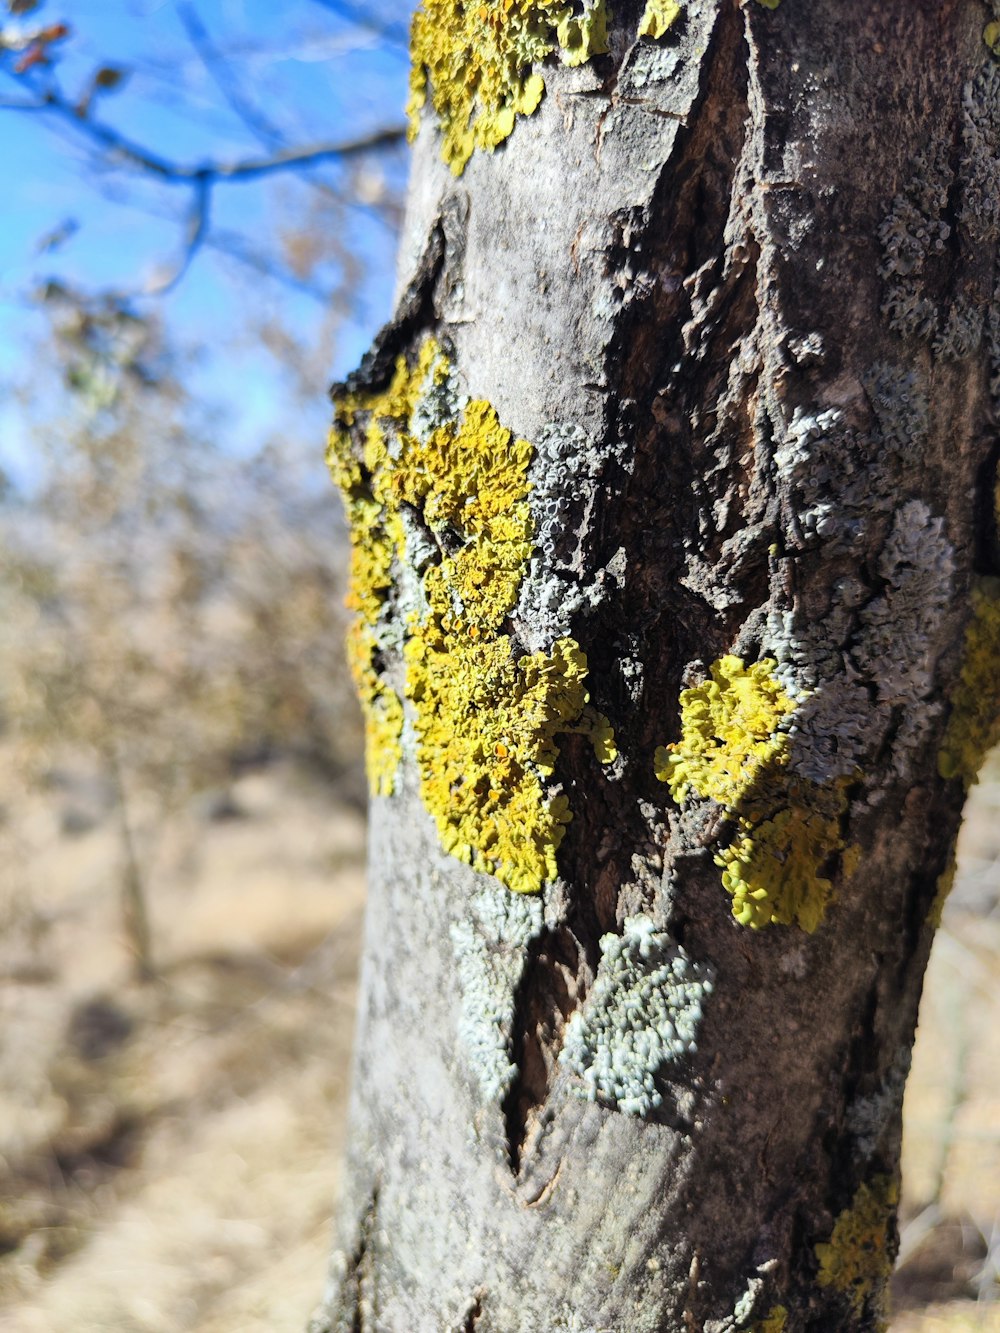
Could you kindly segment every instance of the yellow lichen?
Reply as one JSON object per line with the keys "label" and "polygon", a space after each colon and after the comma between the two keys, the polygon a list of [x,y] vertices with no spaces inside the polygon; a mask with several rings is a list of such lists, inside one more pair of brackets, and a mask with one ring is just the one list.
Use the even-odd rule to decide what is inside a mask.
{"label": "yellow lichen", "polygon": [[733,914],[740,923],[755,928],[773,924],[796,924],[811,933],[823,919],[833,886],[819,871],[844,846],[841,825],[847,802],[848,778],[823,786],[788,774],[791,739],[783,727],[797,705],[774,674],[776,663],[768,658],[746,667],[740,658],[729,654],[713,664],[709,681],[681,693],[681,739],[671,746],[657,748],[654,758],[656,776],[667,783],[678,805],[693,795],[719,803],[735,824],[733,840],[714,857],[723,870],[722,884],[733,899]]}
{"label": "yellow lichen", "polygon": [[935,896],[928,911],[927,922],[935,932],[941,924],[944,908],[953,887],[956,873],[956,864],[955,855],[953,849],[947,869],[938,877]]}
{"label": "yellow lichen", "polygon": [[726,655],[711,667],[711,680],[681,692],[682,737],[674,746],[658,748],[654,759],[657,777],[668,783],[672,796],[680,804],[691,791],[731,808],[738,808],[748,792],[752,792],[776,765],[786,761],[789,737],[777,729],[797,706],[772,673],[776,663],[768,658],[747,667],[738,656]]}
{"label": "yellow lichen", "polygon": [[615,742],[614,730],[608,718],[603,714],[589,707],[584,709],[577,729],[589,738],[599,762],[606,765],[614,762],[618,753]]}
{"label": "yellow lichen", "polygon": [[[369,779],[374,793],[390,794],[402,754],[403,702],[387,680],[382,643],[402,638],[403,695],[410,704],[421,795],[446,851],[519,892],[533,892],[557,873],[556,854],[570,816],[567,798],[549,789],[561,734],[587,735],[603,763],[616,757],[609,720],[588,706],[586,656],[572,638],[560,638],[545,651],[518,655],[507,627],[533,546],[534,525],[528,500],[532,446],[503,426],[489,403],[474,399],[459,409],[452,394],[447,412],[433,398],[449,388],[451,369],[434,340],[426,340],[412,368],[402,356],[386,391],[339,400],[330,451],[330,466],[345,495],[352,537],[352,585],[348,601],[357,614],[349,652],[366,719]],[[417,593],[405,615],[396,592],[408,566],[407,540],[416,528],[429,536]],[[350,432],[363,438],[363,461],[356,460]]]}
{"label": "yellow lichen", "polygon": [[682,12],[682,7],[678,0],[647,0],[638,30],[638,34],[658,38],[664,35]]}
{"label": "yellow lichen", "polygon": [[832,882],[818,871],[843,844],[840,822],[847,805],[846,780],[826,787],[802,781],[790,783],[784,791],[777,790],[770,799],[788,802],[770,817],[756,820],[742,815],[738,818],[739,835],[715,857],[716,863],[723,867],[722,884],[733,898],[733,915],[741,924],[756,928],[772,924],[797,924],[808,933],[813,933],[823,920],[832,892]]}
{"label": "yellow lichen", "polygon": [[862,848],[856,844],[844,849],[841,860],[841,867],[845,879],[850,879],[856,874],[862,863]]}
{"label": "yellow lichen", "polygon": [[1000,578],[980,578],[971,591],[972,616],[966,631],[960,679],[951,699],[951,710],[944,740],[938,756],[939,773],[946,778],[961,777],[968,788],[975,782],[985,755],[1000,739]]}
{"label": "yellow lichen", "polygon": [[374,668],[375,643],[370,627],[361,619],[355,621],[348,632],[348,658],[365,718],[366,768],[372,795],[387,796],[393,793],[396,772],[402,757],[401,737],[404,718],[403,706],[398,694],[382,679]]}
{"label": "yellow lichen", "polygon": [[570,638],[557,641],[550,652],[515,658],[506,634],[478,640],[467,637],[468,624],[434,622],[414,632],[407,644],[407,692],[417,706],[417,759],[424,803],[435,820],[444,849],[479,870],[490,872],[516,892],[532,892],[557,874],[556,853],[571,815],[565,796],[546,796],[543,779],[551,774],[558,752],[554,737],[571,728],[585,704],[586,657]]}
{"label": "yellow lichen", "polygon": [[1000,21],[994,20],[987,24],[983,33],[983,39],[985,43],[994,55],[1000,56]]}
{"label": "yellow lichen", "polygon": [[818,1283],[824,1287],[832,1287],[848,1296],[855,1316],[861,1319],[868,1305],[878,1328],[884,1328],[886,1285],[893,1267],[892,1240],[894,1211],[898,1202],[898,1184],[888,1176],[878,1176],[859,1187],[849,1207],[838,1215],[829,1242],[816,1245],[815,1251],[819,1264]]}
{"label": "yellow lichen", "polygon": [[575,66],[608,49],[606,0],[483,0],[476,4],[462,0],[424,0],[414,15],[411,32],[410,137],[415,137],[420,111],[430,98],[442,136],[442,156],[458,176],[476,147],[492,151],[511,134],[517,115],[529,115],[537,109],[544,92],[544,80],[534,67],[556,52],[565,65]]}
{"label": "yellow lichen", "polygon": [[749,1333],[784,1333],[787,1320],[787,1308],[779,1305],[772,1308],[764,1320],[753,1325]]}

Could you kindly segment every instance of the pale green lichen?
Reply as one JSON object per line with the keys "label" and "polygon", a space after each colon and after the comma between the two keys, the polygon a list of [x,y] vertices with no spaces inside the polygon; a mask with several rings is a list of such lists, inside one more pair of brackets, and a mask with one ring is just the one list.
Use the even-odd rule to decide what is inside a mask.
{"label": "pale green lichen", "polygon": [[677,0],[647,0],[638,30],[639,35],[659,38],[667,32],[682,12],[682,7]]}
{"label": "pale green lichen", "polygon": [[[514,609],[533,545],[534,522],[528,500],[531,444],[512,435],[485,400],[458,402],[447,360],[433,339],[426,340],[412,366],[401,356],[388,388],[378,393],[345,395],[338,401],[329,454],[330,467],[345,496],[352,540],[352,579],[348,603],[357,614],[350,641],[350,659],[366,719],[368,772],[373,794],[391,795],[402,750],[404,703],[389,681],[386,660],[402,637],[403,697],[410,703],[421,795],[446,851],[517,891],[531,892],[556,875],[556,853],[571,816],[567,798],[550,787],[560,736],[571,732],[588,736],[603,763],[616,757],[609,720],[588,706],[586,655],[569,635],[558,638],[544,650],[519,655],[504,624]],[[415,525],[423,530],[424,569],[413,571],[410,536]],[[412,607],[400,606],[399,587],[406,572],[420,584]],[[354,455],[352,433],[364,439],[361,461]]]}
{"label": "pale green lichen", "polygon": [[512,894],[490,884],[471,896],[467,912],[449,927],[461,992],[458,1037],[484,1100],[501,1102],[518,1072],[513,1056],[513,1037],[518,989],[527,956],[527,947],[543,928],[543,916],[541,898]]}
{"label": "pale green lichen", "polygon": [[844,846],[841,826],[847,803],[848,776],[822,785],[787,771],[792,751],[787,725],[798,705],[775,674],[776,662],[766,658],[747,667],[741,658],[729,654],[712,665],[709,681],[681,693],[681,737],[674,745],[658,748],[654,757],[656,776],[667,784],[678,805],[693,795],[713,800],[729,814],[735,826],[733,839],[714,857],[723,870],[722,884],[733,899],[733,916],[748,927],[795,923],[812,933],[822,921],[832,890],[831,881],[819,872]]}
{"label": "pale green lichen", "polygon": [[984,756],[1000,739],[1000,579],[984,577],[978,580],[971,590],[972,615],[966,631],[960,679],[951,697],[951,708],[946,732],[938,757],[939,773],[945,778],[961,777],[967,788],[976,782]]}
{"label": "pale green lichen", "polygon": [[608,934],[600,939],[601,960],[595,981],[583,1008],[574,1012],[567,1026],[559,1063],[580,1077],[579,1095],[613,1105],[624,1114],[645,1116],[662,1104],[662,1095],[657,1082],[662,1067],[695,1050],[695,1039],[702,1012],[702,1003],[713,987],[705,967],[693,962],[668,934],[657,931],[651,918],[642,915],[624,919],[622,935]]}
{"label": "pale green lichen", "polygon": [[819,1265],[818,1285],[836,1289],[848,1298],[855,1317],[860,1319],[868,1309],[869,1316],[877,1321],[874,1326],[880,1329],[886,1328],[886,1286],[893,1267],[893,1220],[898,1198],[898,1185],[891,1177],[882,1175],[860,1185],[850,1205],[838,1215],[829,1241],[814,1246]]}
{"label": "pale green lichen", "polygon": [[478,4],[460,0],[424,0],[414,15],[411,32],[410,137],[416,136],[420,112],[430,98],[442,136],[442,156],[458,176],[476,148],[492,151],[512,133],[517,116],[535,112],[544,94],[544,80],[534,67],[556,53],[565,65],[576,66],[608,50],[606,0],[482,0]]}
{"label": "pale green lichen", "polygon": [[874,683],[878,703],[899,711],[892,744],[892,767],[899,778],[907,780],[936,731],[941,708],[937,678],[937,662],[952,638],[951,620],[956,574],[955,551],[947,536],[945,518],[935,515],[923,501],[909,500],[899,507],[876,565],[884,590],[861,608],[857,618],[859,632],[850,655],[865,677]]}

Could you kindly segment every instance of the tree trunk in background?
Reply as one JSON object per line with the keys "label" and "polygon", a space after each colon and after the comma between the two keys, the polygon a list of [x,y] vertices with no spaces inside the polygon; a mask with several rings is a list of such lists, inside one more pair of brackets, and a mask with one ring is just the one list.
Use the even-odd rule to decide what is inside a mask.
{"label": "tree trunk in background", "polygon": [[[894,1245],[902,1099],[925,964],[945,888],[966,787],[995,731],[1000,613],[994,507],[1000,335],[994,302],[1000,183],[1000,66],[986,43],[998,35],[981,0],[656,0],[615,4],[603,41],[600,4],[558,12],[552,0],[522,0],[467,16],[457,0],[428,0],[415,32],[419,117],[396,316],[337,401],[332,464],[346,495],[354,542],[354,666],[368,718],[372,802],[370,888],[348,1162],[331,1282],[313,1330],[510,1333],[520,1330],[854,1330],[880,1328]],[[459,51],[478,20],[491,52],[534,33],[545,61],[483,62],[473,120],[428,51]]]}

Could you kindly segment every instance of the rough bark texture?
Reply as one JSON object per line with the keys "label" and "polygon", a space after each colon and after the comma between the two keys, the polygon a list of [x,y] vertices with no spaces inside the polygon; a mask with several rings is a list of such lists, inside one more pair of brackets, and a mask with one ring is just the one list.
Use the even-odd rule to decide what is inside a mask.
{"label": "rough bark texture", "polygon": [[[976,625],[992,626],[998,341],[995,314],[1000,72],[982,37],[991,12],[980,0],[790,0],[775,10],[736,0],[690,0],[662,38],[638,37],[640,7],[615,3],[607,51],[574,68],[546,62],[544,98],[493,154],[476,149],[458,179],[442,161],[435,117],[425,111],[415,150],[397,317],[348,387],[361,459],[363,408],[434,333],[461,388],[535,449],[529,471],[534,552],[503,630],[520,653],[546,652],[567,636],[586,653],[590,705],[614,726],[617,758],[601,764],[583,726],[562,728],[553,776],[573,813],[541,893],[519,894],[446,852],[423,792],[401,662],[383,633],[373,669],[406,698],[400,765],[372,802],[370,889],[346,1190],[330,1284],[314,1330],[509,1333],[521,1330],[842,1330],[878,1328],[893,1243],[901,1102],[926,958],[977,741],[989,733],[995,699],[975,700]],[[382,619],[404,614],[386,593]]]}

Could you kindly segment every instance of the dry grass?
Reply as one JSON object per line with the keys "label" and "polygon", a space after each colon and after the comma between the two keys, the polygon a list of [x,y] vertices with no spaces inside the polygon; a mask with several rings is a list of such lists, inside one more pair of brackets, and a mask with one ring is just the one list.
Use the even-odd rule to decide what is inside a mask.
{"label": "dry grass", "polygon": [[[342,1134],[363,889],[363,824],[326,787],[287,766],[244,776],[226,801],[187,812],[158,847],[147,848],[159,980],[138,987],[119,930],[114,884],[115,836],[84,776],[72,775],[47,797],[0,791],[9,818],[0,830],[0,1172],[0,1330],[18,1333],[300,1333],[321,1289]],[[934,952],[907,1101],[903,1216],[906,1259],[898,1276],[893,1333],[1000,1330],[996,1266],[1000,1261],[1000,824],[1000,785],[981,786],[963,844],[963,875]]]}

